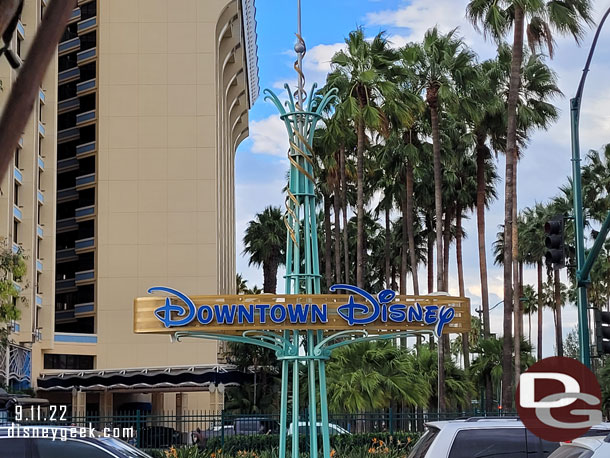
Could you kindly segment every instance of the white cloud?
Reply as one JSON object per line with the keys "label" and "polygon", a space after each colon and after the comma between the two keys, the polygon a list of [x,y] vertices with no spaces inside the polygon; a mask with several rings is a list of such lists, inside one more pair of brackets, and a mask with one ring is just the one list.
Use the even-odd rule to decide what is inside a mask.
{"label": "white cloud", "polygon": [[288,143],[288,137],[285,125],[278,115],[274,114],[259,121],[250,121],[250,137],[252,141],[251,151],[255,153],[283,157],[287,157]]}

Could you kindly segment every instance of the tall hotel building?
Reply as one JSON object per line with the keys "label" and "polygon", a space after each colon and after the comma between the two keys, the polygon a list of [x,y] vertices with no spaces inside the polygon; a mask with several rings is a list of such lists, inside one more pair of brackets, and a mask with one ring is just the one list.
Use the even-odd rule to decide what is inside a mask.
{"label": "tall hotel building", "polygon": [[[52,401],[71,402],[80,409],[93,404],[106,411],[140,390],[126,382],[103,385],[110,375],[134,380],[161,372],[168,377],[184,372],[187,365],[200,387],[212,366],[217,374],[225,370],[218,364],[218,345],[209,341],[170,343],[168,337],[133,334],[133,301],[153,286],[169,286],[190,294],[223,294],[235,292],[234,161],[237,145],[248,136],[248,111],[259,94],[254,0],[79,0],[58,47],[58,54],[42,85],[39,105],[24,135],[16,166],[2,185],[2,215],[9,215],[2,229],[8,238],[22,246],[28,259],[28,304],[12,338],[31,353],[31,383]],[[26,54],[28,31],[33,35],[45,1],[26,0],[23,16]],[[179,387],[172,391],[180,395],[153,396],[157,408],[184,402]],[[189,403],[190,408],[209,408],[208,394],[196,394]],[[2,62],[2,76],[10,73]],[[6,99],[8,82],[0,99]],[[12,194],[19,190],[19,202]]]}

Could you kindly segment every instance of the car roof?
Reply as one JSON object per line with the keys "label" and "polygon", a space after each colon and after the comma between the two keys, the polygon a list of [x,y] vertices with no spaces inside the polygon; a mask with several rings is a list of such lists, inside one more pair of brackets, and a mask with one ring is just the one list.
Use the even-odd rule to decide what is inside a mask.
{"label": "car roof", "polygon": [[[470,417],[472,418],[453,420],[426,422],[426,425],[440,429],[441,430],[448,429],[483,429],[491,427],[524,427],[524,425],[520,419],[516,417]],[[600,429],[610,430],[610,422],[604,422],[592,427],[593,430]]]}
{"label": "car roof", "polygon": [[577,446],[591,450],[595,450],[601,446],[606,441],[606,436],[593,436],[589,437],[583,437],[575,439],[569,442],[562,442],[560,446]]}

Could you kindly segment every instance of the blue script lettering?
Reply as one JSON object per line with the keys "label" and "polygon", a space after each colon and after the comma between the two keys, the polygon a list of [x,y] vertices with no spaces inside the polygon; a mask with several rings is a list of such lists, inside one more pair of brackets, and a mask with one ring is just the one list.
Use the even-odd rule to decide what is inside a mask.
{"label": "blue script lettering", "polygon": [[[183,301],[187,308],[187,311],[181,306],[175,305],[171,303],[171,298],[166,298],[164,306],[157,308],[154,312],[155,316],[168,328],[172,326],[183,326],[189,323],[194,319],[196,312],[196,307],[189,297],[179,291],[166,287],[153,287],[148,290],[148,294],[159,291],[164,292],[174,295]],[[173,319],[172,314],[175,314],[178,319]]]}
{"label": "blue script lettering", "polygon": [[[367,292],[353,285],[338,284],[330,287],[330,291],[344,290],[356,293],[369,302],[370,306],[364,304],[356,303],[353,296],[349,297],[348,304],[340,305],[337,310],[339,315],[343,317],[351,327],[356,324],[368,324],[378,320],[380,313],[380,306],[376,298]],[[362,317],[357,317],[359,315]]]}
{"label": "blue script lettering", "polygon": [[452,321],[455,316],[455,311],[452,307],[442,306],[440,309],[438,322],[435,329],[435,332],[438,336],[442,334],[444,326]]}

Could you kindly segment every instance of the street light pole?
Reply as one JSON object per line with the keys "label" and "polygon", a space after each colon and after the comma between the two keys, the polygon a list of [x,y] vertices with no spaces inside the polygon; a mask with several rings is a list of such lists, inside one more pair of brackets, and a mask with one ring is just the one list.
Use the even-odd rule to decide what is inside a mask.
{"label": "street light pole", "polygon": [[[573,202],[575,233],[577,270],[576,271],[578,316],[580,359],[585,366],[591,368],[588,317],[587,286],[590,282],[589,274],[592,266],[607,235],[610,225],[605,223],[597,238],[592,251],[585,260],[584,235],[584,224],[582,194],[579,128],[581,101],[584,86],[600,33],[610,12],[610,7],[602,17],[595,35],[575,97],[570,100],[572,161],[573,189]],[[610,213],[607,220],[610,220]]]}

